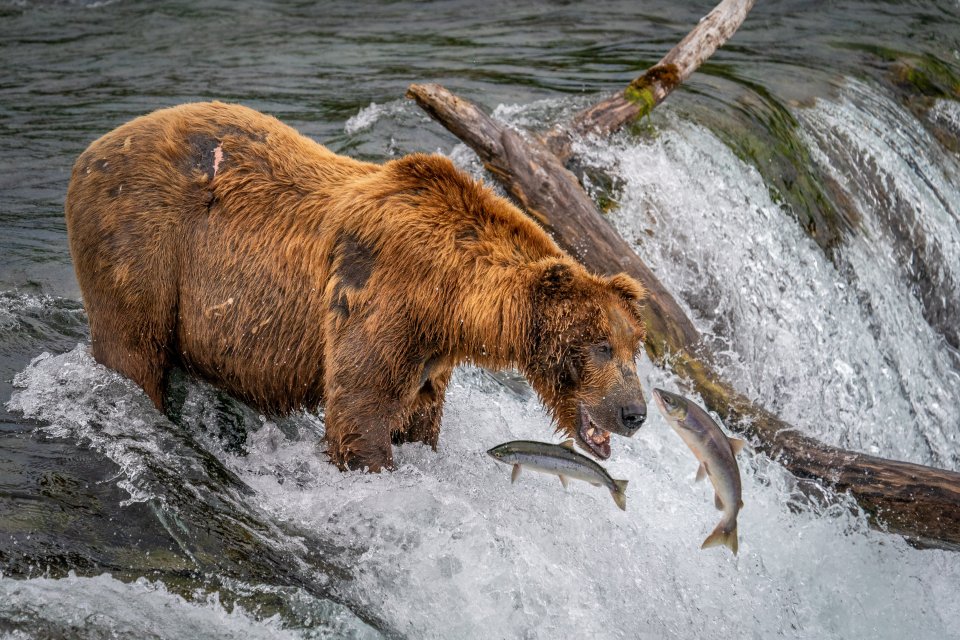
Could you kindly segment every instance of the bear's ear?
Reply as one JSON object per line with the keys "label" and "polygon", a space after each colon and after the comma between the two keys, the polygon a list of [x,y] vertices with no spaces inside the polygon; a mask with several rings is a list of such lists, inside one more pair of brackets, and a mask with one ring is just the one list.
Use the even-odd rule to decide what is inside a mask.
{"label": "bear's ear", "polygon": [[569,265],[556,259],[550,258],[541,260],[536,263],[536,280],[538,291],[547,296],[566,295],[571,291],[574,281],[574,274]]}
{"label": "bear's ear", "polygon": [[627,302],[631,304],[642,302],[646,297],[646,292],[641,284],[631,277],[624,273],[619,273],[609,278],[608,283],[611,288]]}
{"label": "bear's ear", "polygon": [[643,322],[640,308],[640,304],[646,297],[646,292],[642,285],[631,277],[624,273],[619,273],[609,278],[608,283],[611,289],[624,300],[628,308],[633,314],[636,320],[641,323]]}

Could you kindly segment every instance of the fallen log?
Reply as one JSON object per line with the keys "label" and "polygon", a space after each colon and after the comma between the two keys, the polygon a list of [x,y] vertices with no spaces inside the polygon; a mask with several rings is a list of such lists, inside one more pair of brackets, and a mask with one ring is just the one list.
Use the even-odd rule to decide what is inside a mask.
{"label": "fallen log", "polygon": [[723,0],[699,22],[697,26],[657,63],[631,82],[624,90],[598,102],[577,114],[571,121],[550,131],[545,138],[546,145],[562,162],[570,156],[572,140],[590,135],[606,136],[616,131],[626,124],[646,115],[659,104],[737,31],[756,0]]}
{"label": "fallen log", "polygon": [[721,416],[725,424],[749,437],[758,449],[777,460],[799,479],[812,480],[853,496],[875,527],[901,535],[917,544],[960,550],[960,473],[875,457],[830,446],[811,438],[749,400],[718,375],[695,327],[660,281],[602,216],[575,177],[544,144],[498,123],[472,103],[453,95],[438,84],[412,85],[406,94],[477,153],[486,168],[564,249],[596,273],[609,275],[623,270],[641,282],[649,292],[643,314],[647,327],[646,351],[654,362],[668,365],[700,394],[707,406]]}

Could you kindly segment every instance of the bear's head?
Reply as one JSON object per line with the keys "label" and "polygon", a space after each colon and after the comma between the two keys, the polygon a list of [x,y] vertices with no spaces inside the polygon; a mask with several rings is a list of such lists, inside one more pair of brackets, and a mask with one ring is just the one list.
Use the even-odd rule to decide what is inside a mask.
{"label": "bear's head", "polygon": [[558,430],[573,439],[583,449],[600,459],[607,459],[611,453],[610,433],[627,436],[635,434],[646,418],[646,406],[636,369],[635,360],[643,343],[645,329],[638,306],[646,294],[640,284],[625,274],[608,277],[595,276],[570,259],[551,258],[539,261],[533,265],[532,291],[533,313],[526,360],[523,372],[553,414]]}

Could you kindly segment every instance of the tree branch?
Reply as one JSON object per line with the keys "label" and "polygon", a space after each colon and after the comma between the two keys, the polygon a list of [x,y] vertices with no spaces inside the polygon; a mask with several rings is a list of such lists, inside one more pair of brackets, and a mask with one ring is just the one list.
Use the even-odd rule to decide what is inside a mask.
{"label": "tree branch", "polygon": [[626,89],[595,104],[576,115],[568,125],[555,127],[546,136],[547,147],[564,163],[571,154],[571,144],[574,138],[589,135],[605,136],[616,131],[624,125],[646,115],[662,101],[735,33],[754,4],[756,0],[723,0],[677,45],[656,64],[631,82]]}

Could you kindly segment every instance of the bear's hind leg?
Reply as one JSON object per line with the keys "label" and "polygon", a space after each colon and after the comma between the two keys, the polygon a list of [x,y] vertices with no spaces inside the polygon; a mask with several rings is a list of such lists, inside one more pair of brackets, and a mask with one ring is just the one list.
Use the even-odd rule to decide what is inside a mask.
{"label": "bear's hind leg", "polygon": [[90,323],[92,355],[100,363],[122,374],[141,386],[159,411],[164,412],[165,387],[171,359],[171,339],[174,320],[173,306],[169,301],[170,296],[168,290],[157,290],[148,304],[143,298],[126,299],[117,291],[102,291],[96,287],[86,287],[85,303]]}
{"label": "bear's hind leg", "polygon": [[165,389],[169,358],[166,346],[146,335],[130,335],[134,332],[116,328],[106,329],[91,327],[92,354],[98,362],[124,375],[143,388],[147,395],[159,411],[164,412]]}

